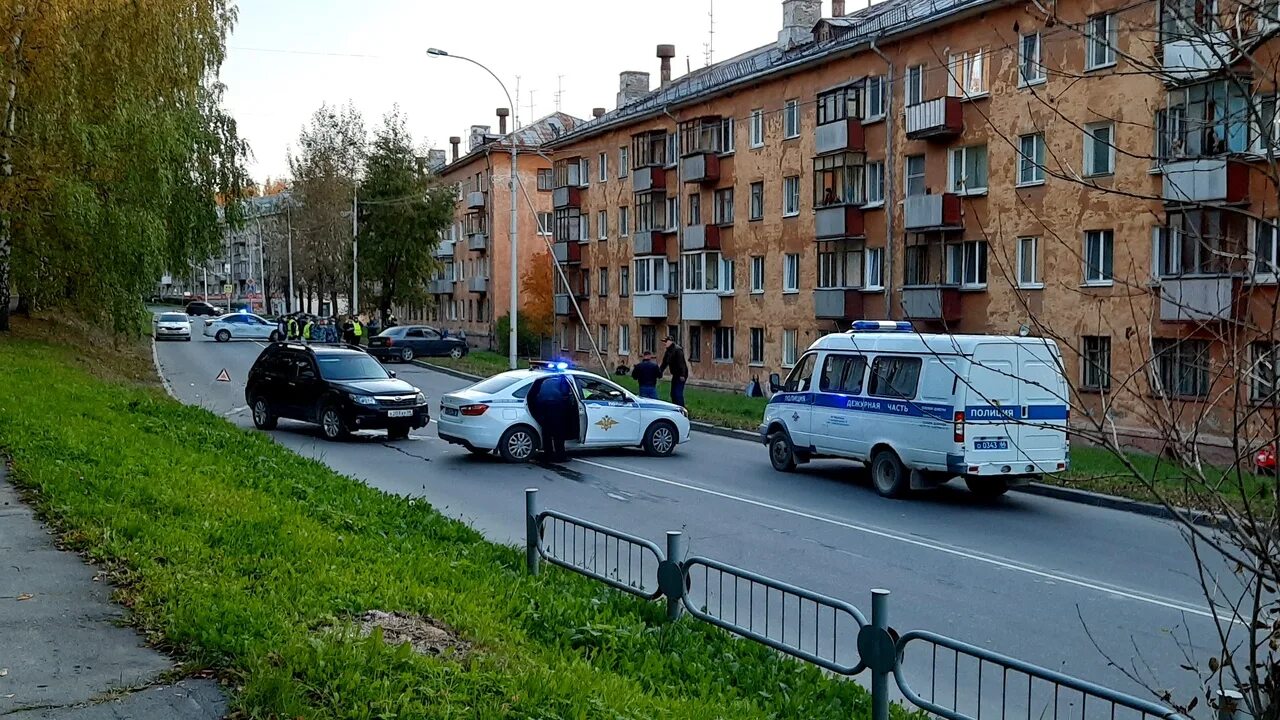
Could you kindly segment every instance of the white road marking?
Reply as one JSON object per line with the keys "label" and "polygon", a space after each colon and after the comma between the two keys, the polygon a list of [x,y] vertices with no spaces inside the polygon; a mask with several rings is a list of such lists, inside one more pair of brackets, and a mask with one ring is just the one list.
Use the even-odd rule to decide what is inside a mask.
{"label": "white road marking", "polygon": [[223,417],[230,417],[241,413],[249,410],[249,406],[243,406],[223,413]]}
{"label": "white road marking", "polygon": [[903,543],[1025,574],[1119,597],[1208,618],[1230,618],[1230,610],[1214,612],[1169,599],[1160,598],[1134,591],[1030,568],[1008,560],[987,556],[878,529],[822,516],[673,480],[666,479],[590,460],[575,458],[576,462],[642,479],[676,487],[835,526],[878,537]]}

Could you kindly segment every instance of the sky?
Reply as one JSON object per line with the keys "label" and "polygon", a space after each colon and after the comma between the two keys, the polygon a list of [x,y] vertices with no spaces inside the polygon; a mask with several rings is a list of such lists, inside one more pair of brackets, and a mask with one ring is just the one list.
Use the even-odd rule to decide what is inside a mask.
{"label": "sky", "polygon": [[[371,130],[394,105],[401,107],[417,142],[447,150],[449,136],[467,137],[472,124],[498,126],[494,109],[508,104],[500,86],[481,69],[457,59],[427,57],[426,48],[435,47],[482,62],[500,77],[514,97],[519,86],[518,114],[522,124],[555,111],[558,85],[562,90],[560,110],[587,119],[595,106],[613,110],[621,70],[650,71],[655,88],[658,78],[657,44],[675,44],[674,76],[704,66],[714,1],[714,58],[719,61],[776,40],[782,17],[782,0],[260,0],[239,0],[239,14],[220,79],[227,87],[226,104],[254,153],[248,167],[256,182],[288,175],[288,151],[312,113],[322,104],[354,104]],[[831,2],[823,0],[823,16],[829,15]]]}

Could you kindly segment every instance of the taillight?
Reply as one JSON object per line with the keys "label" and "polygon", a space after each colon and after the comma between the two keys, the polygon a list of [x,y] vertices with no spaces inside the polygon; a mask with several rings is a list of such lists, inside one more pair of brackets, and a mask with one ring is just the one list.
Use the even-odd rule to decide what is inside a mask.
{"label": "taillight", "polygon": [[389,346],[387,347],[393,346],[394,342],[392,338],[388,338],[383,342],[385,342],[385,346]]}
{"label": "taillight", "polygon": [[965,431],[964,429],[965,415],[964,411],[956,411],[954,414],[954,442],[959,443],[964,443],[965,439]]}
{"label": "taillight", "polygon": [[490,406],[483,404],[470,404],[468,405],[461,406],[460,411],[461,415],[468,416],[479,416],[484,414]]}

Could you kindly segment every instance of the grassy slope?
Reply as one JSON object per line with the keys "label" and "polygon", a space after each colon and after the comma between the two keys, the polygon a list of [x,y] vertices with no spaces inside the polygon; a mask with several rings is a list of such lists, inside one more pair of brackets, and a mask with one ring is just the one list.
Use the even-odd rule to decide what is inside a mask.
{"label": "grassy slope", "polygon": [[[28,340],[0,339],[0,446],[12,458],[13,479],[30,490],[43,515],[63,531],[69,544],[113,569],[122,601],[133,609],[136,623],[194,668],[213,668],[236,687],[236,707],[253,717],[848,718],[868,715],[868,696],[857,684],[830,680],[814,670],[695,622],[663,624],[661,605],[644,603],[554,568],[535,579],[524,574],[521,552],[492,544],[422,503],[390,497],[286,451],[265,436],[238,429],[204,411],[179,405],[142,384],[137,346],[124,346],[105,367],[125,371],[111,382],[88,375],[85,364],[65,348]],[[466,661],[419,657],[373,640],[325,631],[370,608],[429,614],[457,628],[479,651]],[[113,351],[100,348],[100,362]]]}

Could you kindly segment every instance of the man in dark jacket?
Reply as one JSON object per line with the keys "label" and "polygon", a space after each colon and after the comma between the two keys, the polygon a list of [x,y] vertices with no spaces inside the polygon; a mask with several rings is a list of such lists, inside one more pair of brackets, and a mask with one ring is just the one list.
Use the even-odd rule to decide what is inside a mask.
{"label": "man in dark jacket", "polygon": [[529,405],[531,413],[540,426],[542,434],[542,450],[545,460],[552,462],[562,462],[566,460],[565,443],[568,438],[578,439],[578,404],[566,376],[557,374],[539,380],[529,394]]}
{"label": "man in dark jacket", "polygon": [[683,349],[676,342],[674,336],[668,335],[664,340],[665,352],[659,370],[659,376],[669,368],[672,376],[671,395],[671,402],[685,408],[684,389],[689,374],[688,366]]}
{"label": "man in dark jacket", "polygon": [[657,383],[663,372],[653,360],[653,353],[645,351],[641,362],[634,367],[631,372],[631,377],[637,381],[639,388],[639,395],[643,398],[657,399]]}

